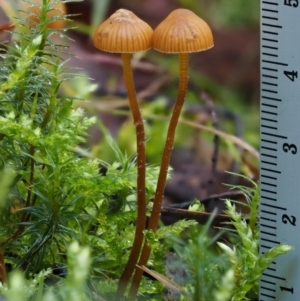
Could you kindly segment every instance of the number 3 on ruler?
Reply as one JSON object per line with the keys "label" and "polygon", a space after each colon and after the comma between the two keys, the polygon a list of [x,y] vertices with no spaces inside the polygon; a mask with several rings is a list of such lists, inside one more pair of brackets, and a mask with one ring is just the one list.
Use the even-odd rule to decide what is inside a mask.
{"label": "number 3 on ruler", "polygon": [[298,7],[298,0],[284,0],[284,5],[296,7]]}
{"label": "number 3 on ruler", "polygon": [[283,151],[286,152],[286,153],[291,151],[292,154],[296,154],[297,152],[297,148],[295,144],[291,144],[285,143],[283,145]]}

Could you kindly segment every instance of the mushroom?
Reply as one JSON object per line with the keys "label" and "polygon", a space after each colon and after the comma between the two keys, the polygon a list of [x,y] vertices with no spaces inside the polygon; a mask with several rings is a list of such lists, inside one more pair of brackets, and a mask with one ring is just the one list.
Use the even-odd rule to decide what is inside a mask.
{"label": "mushroom", "polygon": [[[157,225],[158,224],[169,164],[174,142],[176,128],[180,114],[183,105],[187,87],[188,79],[188,53],[203,51],[213,47],[213,38],[211,30],[207,23],[190,10],[184,9],[177,9],[172,12],[158,25],[153,34],[153,48],[158,51],[166,53],[179,53],[180,75],[179,86],[177,98],[170,121],[160,169],[153,206],[148,226],[149,230],[156,231]],[[133,279],[129,294],[129,300],[134,300],[143,273],[143,269],[137,269]],[[143,266],[147,264],[151,249],[145,242],[138,266]]]}
{"label": "mushroom", "polygon": [[145,139],[144,126],[136,95],[131,67],[131,53],[147,50],[152,47],[152,37],[153,31],[151,27],[130,11],[123,9],[119,9],[109,18],[98,26],[94,35],[94,46],[99,49],[104,51],[122,54],[123,71],[124,79],[126,85],[130,108],[132,113],[134,124],[136,131],[137,155],[137,197],[138,211],[135,237],[128,262],[120,278],[119,283],[118,290],[116,294],[116,300],[123,296],[127,284],[136,265],[142,245],[144,236],[143,233],[146,221],[146,208],[145,185],[146,162],[145,149]]}

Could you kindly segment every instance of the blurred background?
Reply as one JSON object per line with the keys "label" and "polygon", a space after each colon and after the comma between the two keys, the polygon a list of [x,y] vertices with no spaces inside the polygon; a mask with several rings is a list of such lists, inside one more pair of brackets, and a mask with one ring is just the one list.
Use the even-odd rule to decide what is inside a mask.
{"label": "blurred background", "polygon": [[[75,80],[63,82],[59,93],[76,99],[73,105],[83,107],[89,115],[95,115],[99,118],[97,125],[90,129],[86,144],[79,147],[81,152],[111,163],[117,159],[105,137],[110,133],[120,147],[121,151],[133,156],[135,151],[135,134],[126,97],[126,91],[123,80],[120,55],[101,52],[93,46],[92,37],[97,26],[119,8],[124,8],[132,11],[154,29],[171,11],[177,8],[188,8],[206,21],[212,29],[215,47],[207,51],[190,55],[189,69],[189,87],[182,116],[182,121],[178,128],[172,162],[173,174],[166,190],[166,200],[174,203],[189,201],[196,197],[201,199],[213,194],[219,194],[229,189],[224,184],[241,184],[240,179],[225,172],[230,171],[248,176],[254,179],[258,179],[258,164],[257,151],[259,143],[259,0],[82,0],[84,1],[67,3],[67,10],[71,20],[69,26],[73,28],[66,33],[68,37],[69,50],[74,56],[65,55],[68,65],[77,68],[72,71],[82,75]],[[159,165],[169,119],[176,96],[179,72],[177,55],[167,55],[150,50],[133,56],[132,63],[137,93],[145,123],[147,140],[147,159],[149,164]],[[14,0],[1,0],[2,11],[0,17],[1,27],[7,23],[7,6],[16,7],[20,1]],[[215,130],[239,137],[239,143],[234,143],[231,136],[219,138],[213,134]],[[0,35],[1,42],[13,37],[3,30]],[[208,127],[210,131],[197,125]]]}

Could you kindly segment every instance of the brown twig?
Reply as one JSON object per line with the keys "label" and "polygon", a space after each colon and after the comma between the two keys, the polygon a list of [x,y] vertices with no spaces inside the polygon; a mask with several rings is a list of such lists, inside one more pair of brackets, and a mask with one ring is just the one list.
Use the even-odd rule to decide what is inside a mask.
{"label": "brown twig", "polygon": [[[186,120],[182,119],[181,118],[180,123],[196,128],[202,129],[206,131],[217,135],[220,137],[232,142],[233,143],[252,154],[256,159],[259,159],[259,152],[246,142],[239,138],[230,134],[228,134],[219,130],[214,129],[210,127],[199,124],[195,122],[193,122]],[[145,116],[148,117],[150,116]]]}
{"label": "brown twig", "polygon": [[146,99],[144,98],[150,97],[156,94],[159,89],[160,88],[168,82],[170,81],[170,75],[168,74],[163,76],[162,76],[155,80],[146,87],[147,88],[143,90],[138,93],[137,94],[137,98],[141,100]]}
{"label": "brown twig", "polygon": [[[254,157],[259,160],[260,156],[258,151],[249,144],[238,137],[224,132],[220,130],[217,130],[211,127],[207,126],[181,118],[179,120],[179,124],[183,124],[191,127],[201,129],[205,131],[219,136],[220,137],[233,143],[245,151],[249,152]],[[98,102],[92,103],[90,105],[104,112],[114,112],[121,115],[128,115],[129,113],[125,111],[117,110],[113,110],[108,103],[104,106]],[[157,120],[167,121],[169,117],[145,113],[144,115],[144,119]],[[124,105],[125,101],[120,101],[122,102],[117,106],[120,107]]]}
{"label": "brown twig", "polygon": [[1,24],[0,27],[0,33],[7,30],[13,29],[15,26],[14,24],[10,23],[4,23],[6,24]]}
{"label": "brown twig", "polygon": [[148,274],[154,278],[159,281],[166,287],[170,289],[174,290],[179,293],[181,293],[185,295],[188,295],[185,289],[175,282],[163,275],[153,270],[151,270],[145,266],[136,266],[140,269],[141,269]]}
{"label": "brown twig", "polygon": [[7,277],[5,265],[4,256],[2,251],[0,247],[0,281],[3,283],[7,283]]}
{"label": "brown twig", "polygon": [[[89,59],[90,59],[96,63],[109,64],[107,65],[114,66],[122,66],[122,60],[118,57],[112,55],[108,55],[104,54],[100,53],[102,54],[89,54]],[[142,61],[137,61],[137,60],[132,62],[132,68],[135,70],[139,70],[144,72],[155,73],[163,73],[167,70],[163,68],[150,62]]]}
{"label": "brown twig", "polygon": [[[237,190],[231,190],[233,191],[229,191],[222,193],[218,194],[214,194],[200,200],[201,203],[206,203],[212,200],[218,200],[222,201],[227,198],[230,199],[242,196],[245,194],[241,191]],[[193,202],[193,200],[189,201],[180,203],[173,203],[164,207],[172,208],[176,208],[180,209],[188,208]]]}
{"label": "brown twig", "polygon": [[13,239],[18,236],[23,232],[24,228],[21,224],[13,234],[12,234],[6,239],[2,242],[0,243],[0,247],[3,246]]}
{"label": "brown twig", "polygon": [[[208,221],[212,214],[213,213],[204,212],[190,211],[190,210],[167,207],[163,206],[161,209],[161,214],[164,216],[169,216],[176,217],[179,219],[188,219],[195,220],[200,223],[204,224]],[[222,214],[216,214],[215,216],[214,214],[214,218],[213,222],[218,224],[222,222],[229,221],[230,221],[230,217],[228,215]]]}

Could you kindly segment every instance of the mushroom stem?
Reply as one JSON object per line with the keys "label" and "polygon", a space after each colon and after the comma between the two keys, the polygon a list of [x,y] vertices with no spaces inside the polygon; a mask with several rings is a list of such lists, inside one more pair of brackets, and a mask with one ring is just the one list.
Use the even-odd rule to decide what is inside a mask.
{"label": "mushroom stem", "polygon": [[[158,221],[159,221],[162,202],[167,176],[169,164],[174,142],[175,137],[175,133],[179,118],[186,94],[188,79],[188,53],[179,53],[180,71],[180,78],[177,99],[174,108],[173,113],[171,117],[170,122],[168,129],[166,141],[163,153],[161,165],[156,190],[153,206],[149,222],[148,229],[155,232],[157,228]],[[143,269],[136,269],[132,282],[131,288],[130,288],[128,300],[135,300],[141,278],[143,274]],[[143,248],[141,256],[138,265],[141,266],[146,266],[151,251],[151,247],[145,241]]]}
{"label": "mushroom stem", "polygon": [[145,185],[146,167],[145,144],[145,135],[143,122],[136,96],[133,77],[131,67],[131,54],[127,53],[123,53],[122,56],[124,80],[126,85],[129,102],[136,131],[137,155],[137,207],[138,205],[137,214],[137,218],[135,236],[130,255],[126,266],[119,280],[118,288],[116,293],[115,300],[120,300],[123,296],[128,283],[137,263],[143,242],[144,236],[143,232],[145,228],[146,218],[146,208]]}

